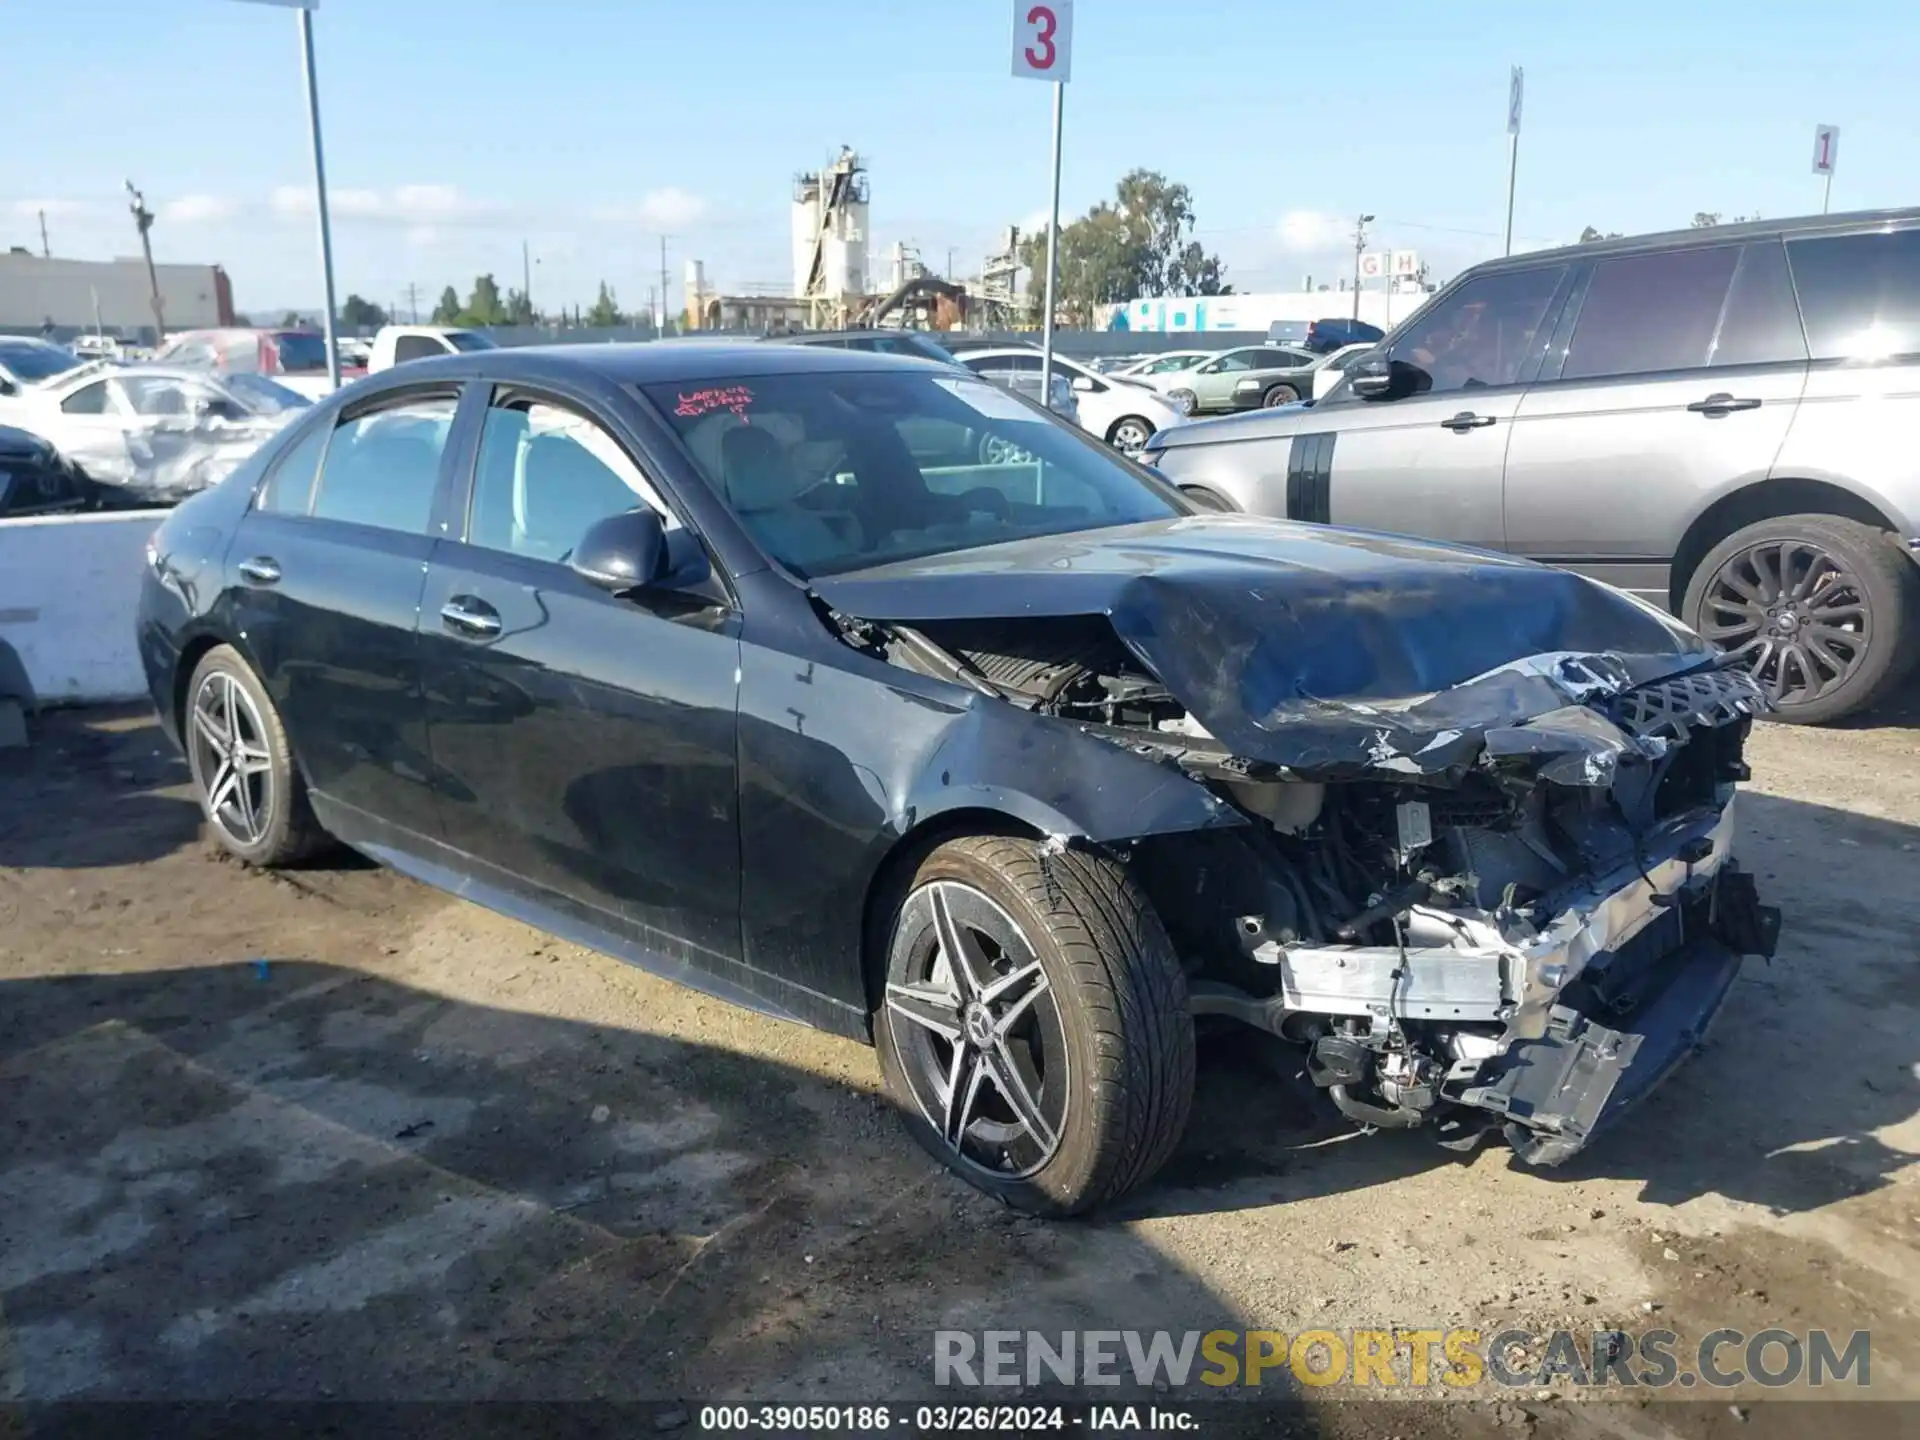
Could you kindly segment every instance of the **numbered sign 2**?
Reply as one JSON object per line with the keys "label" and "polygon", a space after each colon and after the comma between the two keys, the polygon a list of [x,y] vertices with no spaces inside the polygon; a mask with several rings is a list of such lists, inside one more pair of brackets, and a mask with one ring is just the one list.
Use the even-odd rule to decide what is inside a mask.
{"label": "numbered sign 2", "polygon": [[1012,72],[1014,77],[1063,82],[1071,79],[1071,46],[1073,27],[1073,0],[1014,0],[1014,24],[1012,58]]}

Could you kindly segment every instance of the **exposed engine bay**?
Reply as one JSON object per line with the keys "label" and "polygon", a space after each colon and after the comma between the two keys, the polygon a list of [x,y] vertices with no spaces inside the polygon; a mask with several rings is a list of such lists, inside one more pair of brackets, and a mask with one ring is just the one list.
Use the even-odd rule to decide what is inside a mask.
{"label": "exposed engine bay", "polygon": [[1780,921],[1731,858],[1734,786],[1747,777],[1742,745],[1764,702],[1752,679],[1705,657],[1652,679],[1616,655],[1556,652],[1516,662],[1440,693],[1387,702],[1294,700],[1263,711],[1241,707],[1240,747],[1219,739],[1100,614],[878,623],[827,612],[847,643],[896,665],[950,681],[1163,762],[1232,804],[1247,822],[1227,828],[1144,837],[1122,848],[1184,960],[1196,1020],[1250,1024],[1300,1048],[1306,1076],[1353,1122],[1382,1129],[1430,1125],[1442,1141],[1466,1149],[1497,1125],[1525,1161],[1561,1162],[1696,1048],[1746,954],[1772,955]]}

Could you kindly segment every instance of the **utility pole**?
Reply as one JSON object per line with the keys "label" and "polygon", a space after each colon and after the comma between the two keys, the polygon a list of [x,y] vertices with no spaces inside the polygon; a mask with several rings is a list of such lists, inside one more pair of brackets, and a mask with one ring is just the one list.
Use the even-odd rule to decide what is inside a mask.
{"label": "utility pole", "polygon": [[668,312],[668,285],[667,236],[663,234],[660,238],[660,275],[658,335],[665,337]]}
{"label": "utility pole", "polygon": [[407,288],[409,323],[418,325],[417,294],[417,284],[410,282]]}
{"label": "utility pole", "polygon": [[535,319],[531,295],[531,266],[529,242],[523,238],[523,300],[528,316],[528,323],[534,323]]}
{"label": "utility pole", "polygon": [[1360,319],[1361,304],[1360,299],[1362,258],[1366,242],[1366,225],[1375,221],[1375,216],[1371,214],[1363,214],[1357,217],[1354,243],[1353,318],[1357,323]]}
{"label": "utility pole", "polygon": [[42,208],[38,213],[39,226],[42,239],[43,253],[43,258],[51,258],[50,246],[48,237],[45,212]]}
{"label": "utility pole", "polygon": [[949,282],[953,280],[955,247],[950,246],[947,250],[947,254],[946,277]]}
{"label": "utility pole", "polygon": [[149,233],[155,216],[145,207],[142,193],[135,188],[130,179],[124,183],[131,198],[130,208],[140,237],[150,288],[150,302],[155,321],[156,333],[155,344],[157,349],[164,342],[164,327],[163,304],[157,280],[157,274],[152,255]]}

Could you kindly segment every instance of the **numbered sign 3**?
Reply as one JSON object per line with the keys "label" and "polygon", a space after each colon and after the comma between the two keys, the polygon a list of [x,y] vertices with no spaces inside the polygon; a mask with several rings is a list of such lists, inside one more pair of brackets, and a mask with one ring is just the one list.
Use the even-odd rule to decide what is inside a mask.
{"label": "numbered sign 3", "polygon": [[1012,72],[1015,77],[1064,82],[1071,79],[1071,46],[1073,27],[1073,0],[1014,0],[1014,25],[1012,59]]}

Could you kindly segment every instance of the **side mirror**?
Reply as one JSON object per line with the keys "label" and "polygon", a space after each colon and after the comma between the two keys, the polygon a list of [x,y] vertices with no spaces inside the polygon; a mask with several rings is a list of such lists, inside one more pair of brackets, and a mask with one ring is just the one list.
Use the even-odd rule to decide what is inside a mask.
{"label": "side mirror", "polygon": [[1077,375],[1072,378],[1072,389],[1078,392],[1091,393],[1096,389],[1096,382],[1089,376]]}
{"label": "side mirror", "polygon": [[1382,352],[1363,354],[1347,371],[1349,387],[1354,395],[1364,400],[1392,400],[1412,394],[1422,389],[1423,371],[1408,362],[1388,359]]}
{"label": "side mirror", "polygon": [[591,525],[574,548],[568,562],[570,568],[591,583],[618,596],[654,585],[666,576],[669,565],[668,541],[659,515],[645,506],[603,518]]}

